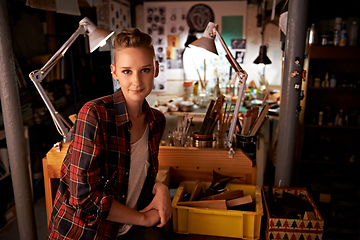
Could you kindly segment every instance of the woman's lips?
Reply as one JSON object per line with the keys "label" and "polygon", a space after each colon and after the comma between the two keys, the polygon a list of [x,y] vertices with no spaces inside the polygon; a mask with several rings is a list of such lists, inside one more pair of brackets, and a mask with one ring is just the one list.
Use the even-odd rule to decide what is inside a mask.
{"label": "woman's lips", "polygon": [[139,93],[143,91],[143,89],[138,89],[136,90],[129,90],[134,93]]}

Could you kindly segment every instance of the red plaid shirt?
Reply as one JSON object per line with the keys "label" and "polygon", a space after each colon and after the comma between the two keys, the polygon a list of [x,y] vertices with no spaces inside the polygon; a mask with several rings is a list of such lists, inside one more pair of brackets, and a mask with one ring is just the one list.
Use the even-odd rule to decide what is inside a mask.
{"label": "red plaid shirt", "polygon": [[[93,100],[85,104],[79,112],[74,128],[72,140],[62,166],[60,183],[56,194],[53,211],[49,225],[49,239],[116,239],[121,224],[105,220],[108,216],[111,205],[114,199],[123,204],[126,203],[130,162],[130,131],[131,125],[126,108],[125,101],[122,91],[120,90],[112,95]],[[146,113],[146,119],[149,124],[149,158],[150,166],[138,203],[138,209],[144,208],[152,199],[152,190],[158,169],[158,159],[159,143],[165,127],[165,118],[162,113],[149,107],[148,103],[144,101],[143,108]]]}

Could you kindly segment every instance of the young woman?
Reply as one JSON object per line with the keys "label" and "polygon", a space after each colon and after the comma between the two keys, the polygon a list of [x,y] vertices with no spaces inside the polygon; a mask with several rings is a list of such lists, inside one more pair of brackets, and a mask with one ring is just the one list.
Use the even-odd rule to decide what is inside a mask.
{"label": "young woman", "polygon": [[114,79],[119,81],[121,88],[112,95],[93,100],[87,103],[81,108],[74,126],[73,137],[61,169],[61,177],[49,226],[49,239],[131,239],[133,234],[148,234],[148,227],[152,227],[153,231],[161,230],[170,218],[172,213],[168,187],[155,180],[158,168],[158,159],[159,143],[165,127],[165,116],[155,109],[150,108],[145,98],[152,90],[155,78],[159,72],[159,66],[155,58],[154,50],[151,37],[137,29],[124,29],[113,39],[114,55],[114,63],[111,67],[111,72]]}

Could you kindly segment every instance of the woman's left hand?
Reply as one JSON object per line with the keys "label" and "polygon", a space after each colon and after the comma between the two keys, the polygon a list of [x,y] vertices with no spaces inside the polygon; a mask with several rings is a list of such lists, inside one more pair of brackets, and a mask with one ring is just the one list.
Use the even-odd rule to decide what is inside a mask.
{"label": "woman's left hand", "polygon": [[157,226],[157,227],[161,227],[165,226],[165,225],[171,217],[172,215],[172,209],[169,190],[167,186],[158,181],[156,181],[154,185],[153,191],[154,197],[151,203],[140,212],[145,212],[154,209],[158,210],[160,218],[160,222]]}

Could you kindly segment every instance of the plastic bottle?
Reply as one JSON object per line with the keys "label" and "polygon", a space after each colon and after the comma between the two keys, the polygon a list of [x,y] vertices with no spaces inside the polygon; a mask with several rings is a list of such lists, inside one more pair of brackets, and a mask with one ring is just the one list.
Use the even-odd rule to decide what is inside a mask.
{"label": "plastic bottle", "polygon": [[198,95],[198,91],[199,83],[197,80],[194,84],[193,89],[193,95],[196,96]]}
{"label": "plastic bottle", "polygon": [[330,86],[331,88],[335,88],[336,86],[336,78],[334,74],[332,74],[330,81]]}
{"label": "plastic bottle", "polygon": [[324,86],[322,87],[329,87],[330,86],[329,79],[329,74],[330,73],[326,72],[324,82]]}
{"label": "plastic bottle", "polygon": [[342,25],[341,29],[340,34],[339,46],[346,46],[347,44],[347,31],[345,22],[343,22]]}
{"label": "plastic bottle", "polygon": [[349,46],[357,46],[358,34],[358,23],[355,21],[353,21],[350,29],[349,36]]}
{"label": "plastic bottle", "polygon": [[336,19],[335,17],[334,32],[334,37],[333,42],[334,46],[339,46],[340,37],[340,33],[341,27],[342,19],[341,17],[337,17]]}

